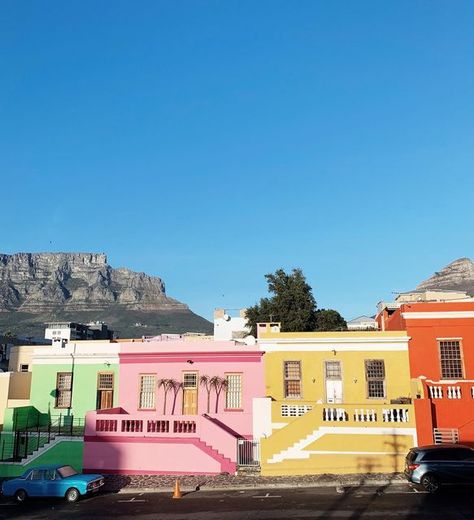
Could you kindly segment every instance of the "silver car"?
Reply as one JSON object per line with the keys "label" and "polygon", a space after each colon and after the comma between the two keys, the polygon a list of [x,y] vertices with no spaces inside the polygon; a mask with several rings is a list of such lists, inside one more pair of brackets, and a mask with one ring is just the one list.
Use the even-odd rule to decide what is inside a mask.
{"label": "silver car", "polygon": [[416,484],[421,484],[425,490],[431,493],[437,492],[442,484],[465,484],[474,483],[474,450],[467,446],[456,444],[436,445],[424,446],[412,448],[407,455],[405,461],[405,475],[409,482]]}

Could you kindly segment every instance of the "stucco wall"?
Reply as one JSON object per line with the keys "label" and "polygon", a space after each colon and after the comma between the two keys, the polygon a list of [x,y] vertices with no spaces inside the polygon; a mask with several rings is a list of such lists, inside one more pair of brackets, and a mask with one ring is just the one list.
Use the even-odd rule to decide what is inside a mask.
{"label": "stucco wall", "polygon": [[114,372],[115,385],[116,389],[114,392],[114,407],[118,402],[118,393],[117,389],[118,367],[114,364],[107,366],[102,363],[98,364],[85,364],[75,363],[73,368],[72,363],[65,364],[41,364],[33,366],[30,404],[42,412],[49,412],[53,415],[66,414],[68,409],[56,408],[56,389],[57,373],[62,372],[73,372],[73,379],[72,402],[71,413],[76,417],[84,417],[87,411],[96,409],[97,395],[97,376],[99,372]]}

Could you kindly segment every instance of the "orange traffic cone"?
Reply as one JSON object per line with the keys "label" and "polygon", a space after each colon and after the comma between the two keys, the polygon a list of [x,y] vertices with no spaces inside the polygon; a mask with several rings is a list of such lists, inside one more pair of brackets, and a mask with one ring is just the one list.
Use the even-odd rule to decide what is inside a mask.
{"label": "orange traffic cone", "polygon": [[179,480],[180,479],[176,479],[174,490],[174,493],[172,497],[174,499],[178,499],[182,498],[182,494],[180,489]]}

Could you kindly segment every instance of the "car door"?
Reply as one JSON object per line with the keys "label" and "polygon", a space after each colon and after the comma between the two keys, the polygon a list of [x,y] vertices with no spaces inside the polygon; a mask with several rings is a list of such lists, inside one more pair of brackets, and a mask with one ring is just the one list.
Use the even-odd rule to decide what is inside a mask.
{"label": "car door", "polygon": [[34,497],[45,496],[45,490],[44,471],[37,469],[33,469],[30,473],[26,479],[25,485],[26,491],[29,496]]}
{"label": "car door", "polygon": [[458,463],[454,460],[455,454],[449,449],[440,448],[438,449],[428,451],[423,457],[422,461],[425,466],[426,473],[433,473],[444,483],[450,483],[458,481],[456,464]]}
{"label": "car door", "polygon": [[457,462],[456,463],[456,471],[458,475],[458,481],[468,483],[474,482],[474,450],[467,448],[460,448],[455,449]]}
{"label": "car door", "polygon": [[46,496],[60,496],[59,490],[60,484],[60,480],[58,482],[59,477],[55,469],[48,469],[44,471],[44,492]]}

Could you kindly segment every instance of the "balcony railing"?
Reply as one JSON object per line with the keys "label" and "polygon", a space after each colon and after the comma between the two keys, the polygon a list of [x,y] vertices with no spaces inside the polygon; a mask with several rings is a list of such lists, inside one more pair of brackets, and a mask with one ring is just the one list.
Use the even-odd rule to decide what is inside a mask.
{"label": "balcony railing", "polygon": [[311,415],[312,424],[316,424],[329,425],[333,423],[345,423],[344,426],[355,425],[360,425],[369,426],[377,424],[396,423],[404,423],[405,426],[414,426],[413,404],[337,404],[319,403],[304,401],[302,403],[280,402],[276,402],[272,403],[272,412],[274,422],[290,422],[297,421],[301,422],[304,416]]}
{"label": "balcony railing", "polygon": [[474,398],[474,387],[469,383],[446,384],[442,383],[427,383],[428,397],[433,400],[446,399],[460,399],[467,398],[471,399]]}
{"label": "balcony railing", "polygon": [[344,422],[367,423],[383,422],[386,423],[408,423],[410,420],[409,407],[403,407],[361,408],[349,409],[342,407],[325,407],[323,410],[323,422]]}
{"label": "balcony railing", "polygon": [[95,417],[95,424],[88,421],[86,430],[88,435],[96,433],[100,435],[115,434],[137,434],[158,436],[164,434],[195,434],[197,431],[197,421],[199,417],[193,416],[193,418],[188,417],[182,418],[170,417],[166,417],[162,419],[148,419],[144,417],[128,416],[108,416],[103,414]]}

